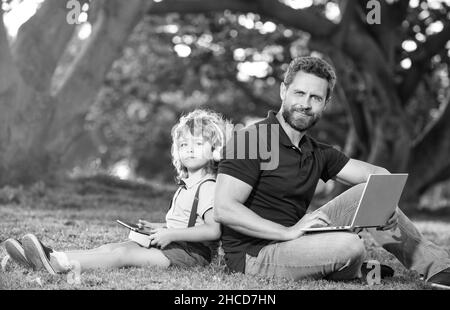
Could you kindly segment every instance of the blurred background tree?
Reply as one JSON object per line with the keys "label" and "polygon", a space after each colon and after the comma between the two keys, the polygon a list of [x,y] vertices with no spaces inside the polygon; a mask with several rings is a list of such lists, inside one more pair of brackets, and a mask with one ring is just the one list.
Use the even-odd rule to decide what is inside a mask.
{"label": "blurred background tree", "polygon": [[[293,57],[304,55],[323,57],[336,67],[338,83],[331,106],[311,134],[317,138],[337,146],[350,156],[383,166],[393,172],[410,172],[404,198],[407,208],[416,207],[420,196],[438,184],[450,178],[449,65],[450,19],[449,0],[380,1],[381,24],[367,24],[368,1],[344,0],[339,1],[249,0],[220,1],[216,0],[110,1],[84,1],[80,25],[68,25],[66,1],[37,1],[35,14],[12,35],[0,24],[0,184],[32,182],[54,172],[108,170],[122,178],[142,177],[170,181],[174,177],[170,159],[170,129],[181,115],[198,107],[214,109],[236,123],[246,123],[266,116],[269,109],[279,110],[279,87],[285,69]],[[2,6],[6,26],[16,7],[28,1],[3,1]]]}

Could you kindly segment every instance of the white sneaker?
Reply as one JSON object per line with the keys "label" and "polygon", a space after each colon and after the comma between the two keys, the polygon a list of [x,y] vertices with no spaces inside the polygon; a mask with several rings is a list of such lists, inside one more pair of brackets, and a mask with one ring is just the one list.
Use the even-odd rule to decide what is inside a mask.
{"label": "white sneaker", "polygon": [[25,252],[20,241],[17,240],[12,238],[8,238],[4,243],[5,248],[7,252],[11,259],[20,265],[26,268],[32,268],[32,265],[28,260],[25,255]]}
{"label": "white sneaker", "polygon": [[39,270],[46,269],[51,275],[56,275],[55,270],[50,262],[50,254],[53,250],[43,245],[34,234],[28,234],[23,237],[22,242],[25,253],[25,255],[28,260],[33,266],[35,270]]}

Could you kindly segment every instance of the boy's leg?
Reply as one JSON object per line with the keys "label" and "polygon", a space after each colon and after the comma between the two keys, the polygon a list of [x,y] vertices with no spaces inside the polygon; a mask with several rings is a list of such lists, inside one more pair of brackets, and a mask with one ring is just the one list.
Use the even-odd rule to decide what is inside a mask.
{"label": "boy's leg", "polygon": [[23,239],[23,243],[26,257],[36,270],[45,269],[52,274],[62,272],[66,272],[73,268],[83,271],[87,269],[106,268],[117,268],[129,266],[139,266],[150,265],[163,267],[167,267],[171,264],[169,260],[160,250],[153,248],[148,249],[142,247],[131,241],[120,244],[121,245],[113,244],[109,249],[105,244],[104,251],[78,251],[74,253],[67,253],[55,251],[43,245],[34,234],[26,234]]}
{"label": "boy's leg", "polygon": [[[149,265],[163,267],[169,267],[170,262],[160,250],[155,248],[144,248],[132,241],[105,245],[101,247],[96,251],[74,252],[66,252],[67,258],[71,264],[76,263],[80,266],[82,271],[90,269],[106,268],[139,267]],[[101,251],[100,248],[104,248]]]}
{"label": "boy's leg", "polygon": [[[408,269],[414,270],[425,277],[426,279],[450,266],[449,254],[443,249],[429,241],[425,240],[423,236],[409,219],[399,208],[397,208],[398,220],[398,224],[395,229],[384,231],[373,229],[367,229],[378,244],[391,253]],[[360,184],[351,188],[318,209],[328,214],[333,225],[350,225],[360,199],[362,195],[365,184]]]}
{"label": "boy's leg", "polygon": [[318,279],[326,278],[330,280],[348,280],[361,277],[361,266],[364,260],[365,252],[363,241],[354,233],[342,232],[330,232],[326,233],[308,234],[293,240],[272,244],[267,246],[262,249],[257,257],[246,256],[245,274],[260,275],[271,277],[287,278],[294,280],[298,280],[307,278]]}
{"label": "boy's leg", "polygon": [[110,243],[102,245],[92,249],[80,250],[73,250],[63,251],[67,254],[70,253],[72,254],[81,253],[81,254],[97,252],[106,252],[111,251],[116,248],[118,247],[122,247],[128,242],[133,242],[131,241],[126,241],[124,242]]}

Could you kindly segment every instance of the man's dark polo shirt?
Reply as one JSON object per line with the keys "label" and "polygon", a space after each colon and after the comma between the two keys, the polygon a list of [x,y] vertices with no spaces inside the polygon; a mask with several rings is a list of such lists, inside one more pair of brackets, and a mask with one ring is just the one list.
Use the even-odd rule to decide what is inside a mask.
{"label": "man's dark polo shirt", "polygon": [[[267,128],[275,124],[279,126],[279,166],[272,170],[261,170],[262,161],[259,151],[256,159],[250,159],[247,152],[245,159],[236,159],[228,154],[219,164],[218,173],[230,175],[250,185],[253,189],[244,205],[260,216],[264,218],[288,227],[294,225],[304,216],[313,197],[319,178],[325,182],[337,175],[349,160],[347,156],[330,146],[317,142],[306,134],[300,141],[299,148],[294,146],[278,121],[273,111],[269,111],[267,118],[241,130],[250,131],[256,131],[259,138],[260,133],[265,131],[261,124],[266,124]],[[256,256],[263,247],[276,241],[260,239],[244,235],[222,224],[222,244],[225,254],[226,263],[231,271],[245,272],[245,262],[246,254]],[[245,140],[246,150],[249,150],[249,137]],[[231,139],[229,143],[234,142],[234,153],[236,153],[236,142]],[[267,145],[271,145],[270,133]],[[231,148],[227,145],[225,153]],[[268,133],[272,129],[266,129]]]}

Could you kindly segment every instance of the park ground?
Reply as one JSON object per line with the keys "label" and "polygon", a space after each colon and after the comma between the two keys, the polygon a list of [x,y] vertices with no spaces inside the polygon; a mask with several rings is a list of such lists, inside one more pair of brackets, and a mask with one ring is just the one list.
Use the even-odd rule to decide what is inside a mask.
{"label": "park ground", "polygon": [[[34,233],[46,244],[58,250],[90,249],[106,243],[124,241],[127,237],[127,231],[115,222],[116,218],[135,222],[138,219],[146,219],[153,222],[163,222],[171,195],[175,188],[163,186],[157,184],[133,187],[123,186],[113,187],[93,181],[86,180],[55,187],[48,187],[40,183],[27,189],[8,189],[0,194],[0,243],[11,237],[19,239],[27,233]],[[383,279],[380,285],[370,286],[363,280],[342,282],[302,280],[297,282],[279,279],[268,279],[227,273],[220,255],[214,259],[210,266],[191,269],[176,268],[172,267],[166,270],[148,267],[142,268],[126,268],[115,270],[99,270],[82,273],[78,283],[71,274],[52,276],[43,271],[37,272],[25,269],[14,264],[8,264],[6,270],[0,271],[0,289],[125,289],[151,289],[244,290],[296,290],[307,289],[314,290],[343,289],[368,290],[399,290],[432,289],[429,285],[420,280],[417,274],[407,270],[390,254],[375,244],[371,236],[363,232],[367,253],[367,259],[375,259],[394,268],[395,274],[394,278]],[[450,215],[421,215],[413,217],[414,222],[425,237],[450,251]],[[0,259],[6,255],[4,247],[0,245]]]}

